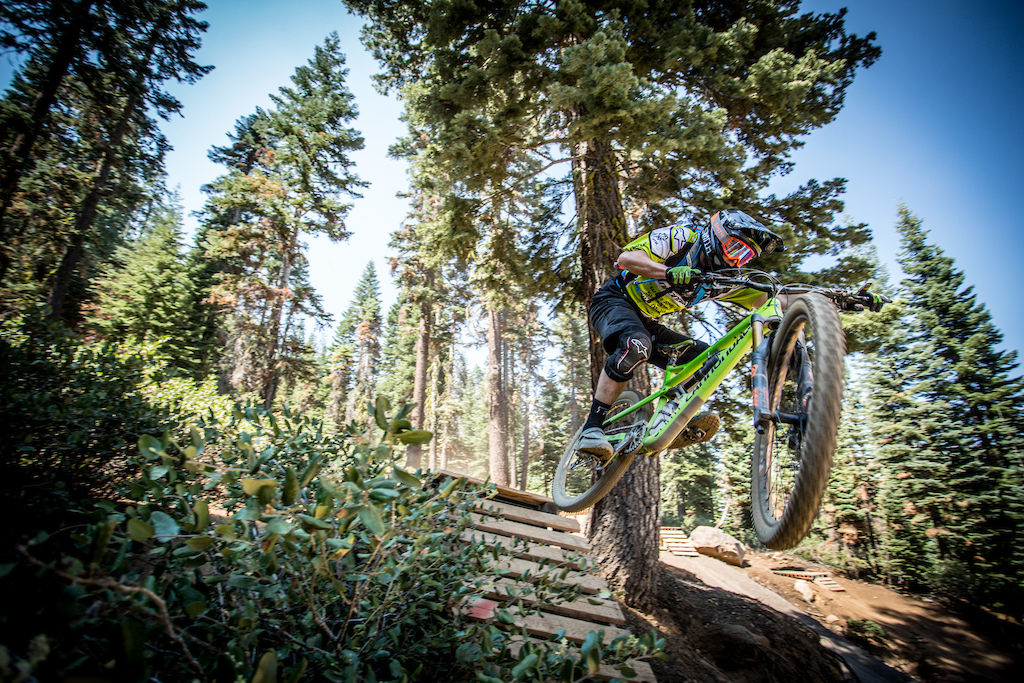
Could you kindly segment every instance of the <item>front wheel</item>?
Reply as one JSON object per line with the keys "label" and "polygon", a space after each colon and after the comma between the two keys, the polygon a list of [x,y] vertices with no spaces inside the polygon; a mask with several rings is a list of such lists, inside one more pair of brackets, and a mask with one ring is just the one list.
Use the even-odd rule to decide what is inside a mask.
{"label": "front wheel", "polygon": [[[592,506],[606,495],[625,473],[635,457],[635,449],[629,447],[629,434],[635,425],[646,423],[646,415],[642,409],[614,423],[605,422],[604,429],[615,448],[615,453],[607,463],[603,463],[595,456],[577,449],[576,445],[583,431],[583,425],[576,431],[560,459],[555,472],[552,488],[552,499],[562,511],[573,512]],[[641,395],[634,391],[628,390],[623,392],[608,411],[610,415],[617,414],[642,400]]]}
{"label": "front wheel", "polygon": [[812,293],[802,296],[790,305],[773,340],[768,368],[769,403],[772,419],[755,438],[751,470],[751,504],[754,527],[759,540],[771,549],[789,548],[800,542],[809,530],[818,512],[828,481],[839,426],[844,371],[845,341],[836,309],[825,297]]}

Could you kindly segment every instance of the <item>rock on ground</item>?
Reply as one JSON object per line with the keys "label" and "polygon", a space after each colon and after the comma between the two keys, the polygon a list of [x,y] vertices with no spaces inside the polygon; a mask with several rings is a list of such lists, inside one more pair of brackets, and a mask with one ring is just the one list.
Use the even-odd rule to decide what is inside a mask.
{"label": "rock on ground", "polygon": [[737,566],[742,566],[746,552],[745,546],[735,538],[719,529],[706,526],[698,526],[690,533],[690,541],[699,553],[711,556]]}

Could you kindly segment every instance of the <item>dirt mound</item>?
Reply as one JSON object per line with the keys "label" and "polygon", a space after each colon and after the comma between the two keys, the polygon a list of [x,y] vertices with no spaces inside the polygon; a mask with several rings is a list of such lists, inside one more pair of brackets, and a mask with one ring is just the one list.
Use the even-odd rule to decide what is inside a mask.
{"label": "dirt mound", "polygon": [[[834,632],[860,645],[890,666],[923,681],[1019,681],[1024,659],[1024,629],[1021,625],[964,605],[943,604],[933,599],[910,596],[879,585],[843,578],[828,567],[814,564],[785,553],[755,553],[747,554],[746,575],[787,599],[792,605]],[[796,579],[775,574],[772,569],[827,571],[843,590],[833,591],[817,583],[807,582],[813,593],[813,601],[806,601],[795,587]]]}
{"label": "dirt mound", "polygon": [[659,682],[712,681],[727,683],[752,683],[766,681],[841,681],[845,678],[843,667],[835,656],[819,644],[819,636],[805,626],[757,601],[704,583],[688,571],[662,565],[659,578],[658,607],[652,614],[643,614],[627,608],[627,616],[635,632],[655,628],[666,640],[666,659],[650,662]]}

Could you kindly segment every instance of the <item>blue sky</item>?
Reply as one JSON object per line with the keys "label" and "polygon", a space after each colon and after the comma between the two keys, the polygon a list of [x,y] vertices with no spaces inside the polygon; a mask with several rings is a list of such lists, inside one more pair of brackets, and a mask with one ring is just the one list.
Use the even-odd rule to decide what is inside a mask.
{"label": "blue sky", "polygon": [[[816,12],[850,6],[846,28],[859,34],[875,31],[884,54],[874,66],[858,74],[837,121],[811,134],[795,156],[796,170],[776,184],[783,191],[811,178],[847,177],[846,217],[872,226],[880,257],[897,280],[898,238],[894,228],[899,204],[905,203],[923,220],[932,240],[953,257],[1005,336],[1004,348],[1024,352],[1024,317],[1015,310],[1015,288],[1009,278],[1021,265],[1024,226],[1015,203],[1024,138],[1020,113],[1024,92],[1024,55],[1014,44],[1024,20],[1024,3],[1004,0],[858,0],[847,2],[811,0],[803,6]],[[223,171],[205,159],[210,146],[223,144],[236,119],[269,104],[268,95],[282,85],[331,30],[339,33],[350,71],[348,82],[362,114],[355,124],[366,137],[366,148],[353,155],[359,175],[372,183],[346,220],[354,236],[341,245],[315,239],[310,245],[313,282],[331,312],[339,315],[347,306],[355,285],[368,260],[376,262],[386,304],[393,300],[386,259],[389,236],[405,216],[406,204],[394,196],[406,188],[405,165],[386,157],[387,146],[403,131],[397,102],[374,93],[369,78],[378,68],[358,42],[360,21],[346,14],[339,0],[211,0],[203,18],[210,23],[197,61],[217,68],[194,86],[173,88],[184,106],[184,115],[163,126],[174,149],[166,159],[170,184],[179,187],[188,212],[198,210],[204,200],[199,188]]]}

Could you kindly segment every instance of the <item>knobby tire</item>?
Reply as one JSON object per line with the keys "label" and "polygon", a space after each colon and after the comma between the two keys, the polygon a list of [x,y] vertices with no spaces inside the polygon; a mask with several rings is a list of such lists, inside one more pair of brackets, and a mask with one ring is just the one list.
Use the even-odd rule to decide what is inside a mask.
{"label": "knobby tire", "polygon": [[[552,497],[557,507],[566,512],[574,512],[588,508],[606,496],[628,469],[635,457],[635,453],[616,453],[606,466],[595,472],[596,461],[590,456],[577,450],[575,446],[584,430],[582,425],[572,437],[557,466],[552,486]],[[642,396],[635,391],[627,390],[622,393],[609,410],[609,414],[613,415],[629,407],[642,400]],[[619,421],[625,425],[647,420],[647,416],[642,409]],[[572,486],[570,481],[590,476],[590,486],[586,489],[586,481],[580,486]],[[606,431],[622,426],[622,424],[605,422]]]}
{"label": "knobby tire", "polygon": [[[760,541],[772,549],[792,548],[803,539],[817,515],[827,485],[837,438],[841,407],[844,372],[845,340],[835,307],[822,295],[811,293],[801,297],[789,306],[773,339],[768,365],[769,409],[798,417],[794,424],[769,422],[763,434],[755,435],[751,466],[751,504],[754,527]],[[810,362],[810,373],[800,371],[805,358]]]}

